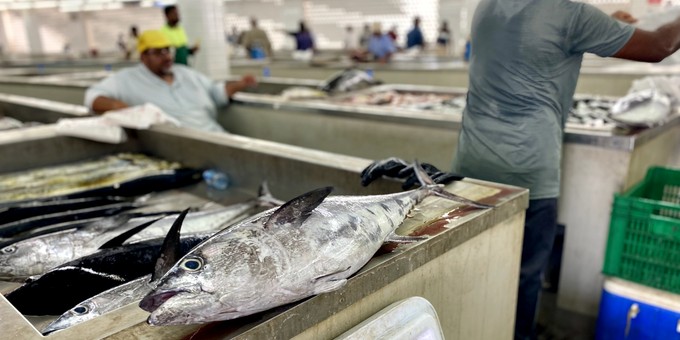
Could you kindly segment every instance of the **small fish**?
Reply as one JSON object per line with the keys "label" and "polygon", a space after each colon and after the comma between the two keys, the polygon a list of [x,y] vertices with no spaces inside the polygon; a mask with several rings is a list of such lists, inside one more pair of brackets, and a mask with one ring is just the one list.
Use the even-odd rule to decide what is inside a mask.
{"label": "small fish", "polygon": [[82,209],[100,206],[108,204],[119,203],[130,201],[130,199],[119,197],[83,197],[85,198],[66,199],[37,200],[11,206],[0,209],[0,220],[3,224],[33,217],[62,212]]}
{"label": "small fish", "polygon": [[151,274],[149,274],[115,287],[94,296],[79,303],[75,306],[64,313],[41,331],[46,335],[95,318],[106,313],[113,311],[134,302],[138,302],[147,294],[151,291],[153,286],[150,281]]}
{"label": "small fish", "polygon": [[[61,315],[78,303],[109,289],[136,279],[153,272],[155,262],[162,247],[165,237],[156,239],[105,249],[55,268],[40,276],[29,281],[6,296],[9,302],[24,315]],[[185,254],[196,245],[208,238],[211,234],[186,236],[178,240],[180,254]]]}
{"label": "small fish", "polygon": [[295,198],[277,209],[272,209],[245,220],[213,236],[193,249],[159,280],[158,286],[140,302],[140,307],[151,313],[147,321],[153,325],[193,324],[237,318],[303,299],[310,296],[335,290],[343,286],[349,277],[366,264],[385,241],[414,242],[423,238],[396,235],[395,231],[413,208],[426,197],[433,195],[483,208],[490,207],[463,198],[445,191],[442,185],[435,185],[418,164],[416,171],[423,184],[419,189],[394,194],[370,196],[343,196],[327,197],[333,188],[321,188]]}
{"label": "small fish", "polygon": [[[15,281],[25,279],[31,276],[43,274],[50,269],[83,256],[94,253],[103,245],[123,232],[144,223],[156,220],[157,217],[142,217],[130,219],[126,216],[117,216],[99,221],[87,226],[76,229],[57,232],[39,236],[17,242],[0,249],[0,279]],[[277,200],[271,196],[266,184],[262,185],[258,199],[208,211],[190,212],[184,222],[183,233],[187,235],[199,233],[213,233],[247,216],[260,206],[271,206],[277,204]],[[178,215],[169,215],[126,239],[129,243],[147,239],[157,238],[164,236]]]}
{"label": "small fish", "polygon": [[182,255],[180,234],[182,226],[186,213],[179,215],[168,232],[164,240],[160,251],[157,255],[153,274],[147,275],[112,288],[83,301],[63,314],[44,329],[42,334],[47,334],[55,331],[60,330],[91,319],[129,304],[141,300],[152,288],[152,281],[160,277],[167,272]]}
{"label": "small fish", "polygon": [[97,217],[103,217],[116,215],[128,210],[140,207],[133,202],[124,202],[122,203],[115,203],[81,209],[72,211],[60,212],[24,219],[4,224],[0,224],[0,237],[6,238],[15,236],[23,232],[64,222],[75,221]]}

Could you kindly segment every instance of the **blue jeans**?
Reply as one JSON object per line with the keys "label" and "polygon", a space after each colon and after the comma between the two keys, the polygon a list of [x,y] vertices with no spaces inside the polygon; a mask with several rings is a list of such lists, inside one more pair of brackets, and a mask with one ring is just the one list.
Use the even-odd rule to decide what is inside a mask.
{"label": "blue jeans", "polygon": [[542,274],[548,264],[557,228],[557,198],[545,199],[530,200],[526,215],[522,252],[515,326],[515,340],[535,339],[535,323],[537,307],[542,285]]}

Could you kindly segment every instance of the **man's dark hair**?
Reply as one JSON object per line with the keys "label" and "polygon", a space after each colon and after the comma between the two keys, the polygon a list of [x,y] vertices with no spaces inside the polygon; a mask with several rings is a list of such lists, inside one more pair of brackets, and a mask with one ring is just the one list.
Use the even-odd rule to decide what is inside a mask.
{"label": "man's dark hair", "polygon": [[177,9],[176,5],[169,5],[164,7],[164,13],[166,16],[172,11]]}

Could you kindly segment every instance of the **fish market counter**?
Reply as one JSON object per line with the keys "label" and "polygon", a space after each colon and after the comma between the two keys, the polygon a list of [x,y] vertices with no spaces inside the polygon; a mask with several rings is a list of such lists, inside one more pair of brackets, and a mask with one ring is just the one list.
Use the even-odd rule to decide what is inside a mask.
{"label": "fish market counter", "polygon": [[[359,68],[373,71],[375,78],[391,84],[407,84],[433,86],[469,87],[469,76],[467,63],[457,60],[455,61],[428,61],[424,62],[404,61],[394,61],[389,64],[376,64],[368,63],[354,64],[348,61],[316,64],[304,63],[276,62],[252,64],[231,65],[231,73],[240,75],[249,74],[262,75],[264,67],[268,68],[272,76],[285,78],[326,79],[343,69],[354,66]],[[651,75],[675,75],[680,74],[680,66],[639,63],[598,58],[591,58],[587,57],[584,61],[575,92],[601,95],[622,96],[626,94],[634,80]]]}
{"label": "fish market counter", "polygon": [[[680,117],[676,114],[660,126],[642,130],[608,130],[570,127],[566,129],[562,169],[562,192],[559,204],[559,222],[567,227],[557,301],[561,307],[589,315],[597,314],[603,279],[601,275],[609,223],[609,215],[614,193],[622,192],[644,177],[647,168],[651,166],[680,166]],[[372,159],[381,159],[394,156],[407,160],[417,159],[434,164],[442,169],[450,169],[459,135],[461,116],[454,104],[443,110],[437,107],[433,110],[376,105],[353,104],[327,100],[284,100],[279,96],[262,96],[239,94],[235,97],[242,105],[234,104],[220,116],[221,125],[233,133],[295,145]],[[386,85],[372,88],[368,91],[389,90],[404,93],[462,94],[459,90],[437,87],[425,87],[409,85]]]}
{"label": "fish market counter", "polygon": [[[90,72],[76,72],[69,74],[23,76],[19,75],[0,75],[0,94],[10,94],[30,97],[78,105],[83,105],[86,89],[112,73],[105,71],[92,71]],[[323,82],[317,80],[284,78],[268,77],[258,79],[258,87],[244,90],[251,93],[276,95],[291,87],[300,87],[315,88]],[[226,81],[234,81],[239,80],[241,76],[227,76]]]}
{"label": "fish market counter", "polygon": [[[479,210],[436,198],[426,198],[401,225],[397,233],[403,235],[429,235],[427,239],[408,245],[384,248],[340,289],[248,317],[203,325],[167,326],[148,326],[145,321],[148,314],[140,309],[136,303],[44,337],[38,332],[50,319],[21,316],[4,297],[0,298],[0,327],[6,339],[47,339],[102,338],[200,339],[232,337],[239,339],[328,339],[336,337],[392,303],[413,296],[421,296],[433,303],[447,339],[507,339],[512,337],[524,216],[529,194],[523,189],[468,179],[447,186],[451,192],[495,206],[491,209]],[[255,189],[262,180],[267,180],[272,192],[277,198],[288,199],[315,188],[334,186],[333,195],[369,195],[400,191],[398,181],[380,180],[365,188],[359,184],[359,173],[371,160],[308,149],[235,135],[199,132],[162,126],[142,131],[128,131],[128,141],[118,146],[56,135],[50,125],[0,133],[0,173],[29,170],[38,167],[77,161],[119,152],[140,152],[195,168],[218,168],[227,173],[232,184],[226,191],[214,191],[200,184],[188,189],[189,193],[223,203],[235,202],[255,196]]]}

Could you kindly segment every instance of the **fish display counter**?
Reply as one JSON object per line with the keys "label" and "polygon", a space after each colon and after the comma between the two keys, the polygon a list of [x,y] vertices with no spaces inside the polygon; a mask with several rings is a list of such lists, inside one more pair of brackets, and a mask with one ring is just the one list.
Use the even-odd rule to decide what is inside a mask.
{"label": "fish display counter", "polygon": [[[274,62],[254,64],[230,64],[232,74],[242,75],[247,74],[262,75],[264,67],[267,67],[271,76],[285,78],[326,79],[343,69],[356,66],[361,69],[372,71],[376,78],[391,84],[407,84],[433,86],[460,87],[468,88],[469,84],[468,64],[460,60],[408,60],[406,61],[394,61],[388,64],[362,63],[358,64],[347,61],[339,61],[314,64],[310,63],[304,63]],[[611,96],[622,96],[626,94],[634,80],[651,75],[675,75],[680,74],[680,65],[666,65],[639,63],[602,58],[586,55],[583,64],[577,85],[576,93],[582,93]]]}
{"label": "fish display counter", "polygon": [[[4,75],[0,73],[0,93],[31,97],[77,105],[82,105],[87,88],[108,76],[111,71],[83,71],[63,74],[43,75]],[[258,86],[244,91],[251,93],[276,95],[291,87],[302,88],[315,88],[321,85],[322,81],[315,80],[271,77],[260,77],[258,81]],[[228,76],[223,79],[229,81],[238,81],[241,76]]]}
{"label": "fish display counter", "polygon": [[[605,124],[592,126],[576,121],[567,124],[562,165],[562,192],[559,203],[558,221],[566,226],[566,235],[557,302],[562,308],[596,316],[603,280],[601,272],[609,222],[609,213],[614,193],[622,192],[643,178],[647,168],[651,166],[680,166],[680,116],[673,114],[662,124],[648,129],[620,129]],[[333,100],[300,100],[284,99],[279,96],[259,96],[239,93],[236,98],[242,105],[234,105],[220,116],[220,123],[228,130],[237,134],[372,159],[381,159],[392,156],[408,160],[417,159],[429,162],[442,169],[450,169],[460,129],[461,116],[453,110],[431,110],[408,107],[393,107],[389,105],[365,105],[365,100],[358,104]],[[385,85],[362,92],[367,96],[378,91],[393,91],[390,93],[449,93],[455,96],[460,91],[439,87],[425,87],[410,85]],[[597,107],[611,105],[602,101],[588,104],[584,99],[583,105]],[[441,101],[433,106],[443,105]]]}
{"label": "fish display counter", "polygon": [[[446,185],[445,191],[494,206],[488,209],[480,209],[440,198],[425,198],[400,224],[393,238],[405,241],[411,236],[410,243],[383,248],[343,285],[333,285],[309,298],[233,320],[187,325],[151,326],[146,323],[149,314],[135,302],[71,327],[44,336],[39,332],[56,317],[22,316],[4,297],[0,297],[0,326],[5,337],[19,339],[42,339],[104,338],[115,339],[144,338],[180,339],[185,338],[272,338],[329,339],[340,335],[390,304],[412,296],[421,296],[432,302],[448,339],[496,339],[512,337],[524,215],[528,202],[528,192],[523,189],[470,179]],[[36,169],[48,166],[62,165],[124,153],[143,153],[154,158],[196,169],[219,169],[228,175],[230,186],[225,190],[215,190],[202,182],[178,191],[225,205],[256,197],[255,189],[265,179],[274,197],[288,200],[311,190],[330,186],[334,188],[330,200],[341,203],[344,195],[362,196],[365,203],[373,195],[401,192],[400,182],[382,179],[366,187],[361,186],[359,174],[372,160],[304,148],[236,135],[198,132],[159,125],[148,130],[128,131],[128,140],[121,144],[108,144],[57,135],[51,124],[0,134],[0,177],[6,179],[9,173],[18,172],[24,180],[36,174]],[[339,212],[330,209],[326,218],[331,219]],[[47,298],[41,303],[48,305],[57,299]],[[3,292],[9,291],[8,284],[3,284]],[[161,301],[173,297],[161,295]],[[279,228],[295,228],[284,224]]]}

